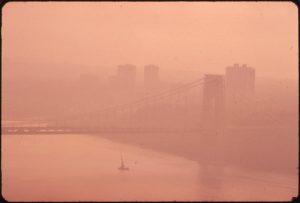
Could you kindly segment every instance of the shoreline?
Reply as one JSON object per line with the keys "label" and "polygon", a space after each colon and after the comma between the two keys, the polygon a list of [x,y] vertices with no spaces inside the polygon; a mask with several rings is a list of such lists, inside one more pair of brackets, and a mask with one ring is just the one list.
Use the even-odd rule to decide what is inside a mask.
{"label": "shoreline", "polygon": [[[285,128],[275,128],[255,129],[241,130],[244,132],[237,132],[241,129],[236,128],[227,130],[222,134],[208,133],[204,134],[196,133],[146,133],[149,135],[141,137],[139,133],[127,133],[97,134],[92,135],[99,136],[116,142],[123,143],[140,147],[183,157],[201,164],[206,164],[223,166],[230,165],[242,168],[267,172],[272,172],[288,174],[297,174],[298,170],[298,142],[297,129],[292,129],[288,134]],[[272,134],[266,138],[264,134]],[[287,161],[286,157],[293,159]],[[290,135],[287,138],[286,134]]]}

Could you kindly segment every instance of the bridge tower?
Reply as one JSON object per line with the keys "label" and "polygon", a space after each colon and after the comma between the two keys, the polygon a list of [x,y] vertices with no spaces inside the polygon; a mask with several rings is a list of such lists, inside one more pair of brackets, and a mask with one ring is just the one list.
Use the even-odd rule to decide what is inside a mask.
{"label": "bridge tower", "polygon": [[225,112],[225,87],[224,76],[222,75],[210,74],[206,74],[204,78],[203,94],[202,113],[202,123],[207,127],[214,127],[219,128],[223,126],[225,120],[224,116]]}

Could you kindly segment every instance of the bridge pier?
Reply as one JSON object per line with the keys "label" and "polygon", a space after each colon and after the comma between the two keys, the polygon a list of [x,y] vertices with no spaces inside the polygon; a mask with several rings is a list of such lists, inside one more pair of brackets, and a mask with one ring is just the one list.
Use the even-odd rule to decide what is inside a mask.
{"label": "bridge pier", "polygon": [[206,74],[204,80],[203,93],[202,116],[202,122],[204,126],[216,128],[223,128],[225,120],[225,86],[224,75]]}

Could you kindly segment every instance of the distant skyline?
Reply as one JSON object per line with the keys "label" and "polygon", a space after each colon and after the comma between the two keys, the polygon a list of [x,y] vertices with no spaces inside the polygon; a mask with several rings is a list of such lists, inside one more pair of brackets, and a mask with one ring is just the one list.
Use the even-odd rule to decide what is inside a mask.
{"label": "distant skyline", "polygon": [[[91,66],[103,66],[116,67],[117,65],[131,63],[141,68],[148,64],[158,65],[162,71],[183,70],[195,70],[202,72],[221,74],[225,72],[225,68],[234,64],[246,64],[256,69],[258,77],[263,76],[298,79],[298,48],[297,7],[291,2],[153,2],[9,2],[3,7],[2,22],[2,56],[3,62],[2,71],[6,68],[7,59],[17,62],[40,63],[75,64]],[[60,71],[64,71],[63,67],[55,67]]]}

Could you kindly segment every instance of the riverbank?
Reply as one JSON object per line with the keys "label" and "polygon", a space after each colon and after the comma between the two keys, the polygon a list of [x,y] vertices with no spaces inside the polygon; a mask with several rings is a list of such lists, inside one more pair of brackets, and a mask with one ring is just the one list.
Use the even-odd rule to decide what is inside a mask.
{"label": "riverbank", "polygon": [[214,132],[190,133],[145,133],[141,134],[137,133],[109,134],[99,134],[99,136],[118,142],[135,145],[142,148],[146,148],[176,155],[204,164],[210,164],[223,166],[228,165],[261,171],[281,173],[294,175],[298,173],[298,135],[297,128],[288,127],[284,128],[232,128],[225,130],[222,134]]}

